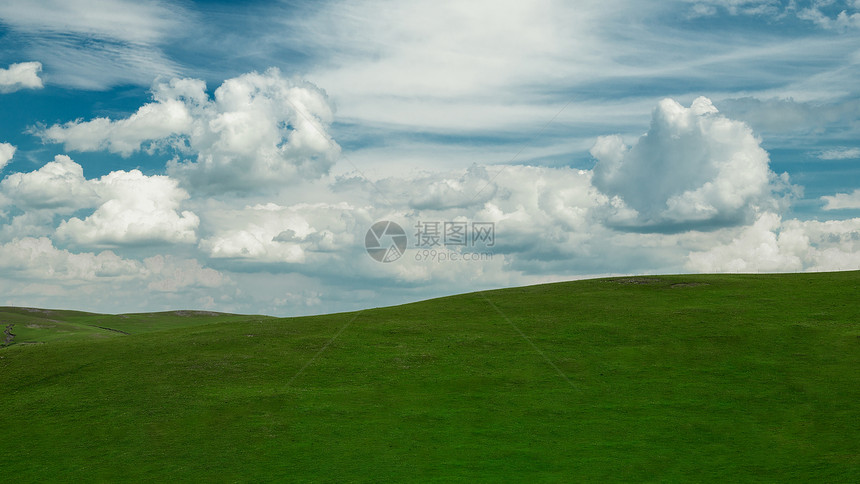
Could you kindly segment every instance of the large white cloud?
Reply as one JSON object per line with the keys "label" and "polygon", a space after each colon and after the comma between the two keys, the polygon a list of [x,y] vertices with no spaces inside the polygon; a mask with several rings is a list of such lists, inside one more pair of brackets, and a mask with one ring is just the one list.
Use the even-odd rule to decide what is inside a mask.
{"label": "large white cloud", "polygon": [[15,146],[8,143],[0,143],[0,171],[4,170],[3,169],[13,157],[16,150]]}
{"label": "large white cloud", "polygon": [[81,208],[94,206],[98,199],[95,189],[84,177],[83,168],[66,155],[57,155],[53,161],[47,163],[38,170],[27,173],[12,173],[0,182],[0,191],[16,206],[24,210],[33,209],[51,209],[61,213],[70,213]]}
{"label": "large white cloud", "polygon": [[763,213],[755,223],[736,232],[730,241],[716,245],[707,250],[693,251],[689,254],[686,269],[701,272],[766,272],[856,270],[860,268],[860,218],[841,221],[804,221],[794,220],[782,221],[779,215],[772,213]]}
{"label": "large white cloud", "polygon": [[76,252],[56,247],[48,237],[19,237],[0,245],[0,271],[4,276],[0,281],[0,304],[71,308],[109,312],[139,310],[200,309],[224,309],[224,304],[229,304],[236,292],[229,277],[219,271],[206,267],[197,260],[168,255],[157,255],[140,260],[124,258],[113,251],[89,252]]}
{"label": "large white cloud", "polygon": [[99,195],[101,203],[94,213],[84,219],[72,218],[61,223],[56,232],[59,237],[83,245],[105,246],[159,242],[176,243],[193,243],[197,240],[196,231],[200,219],[191,211],[179,211],[181,202],[189,197],[187,192],[178,187],[178,182],[166,176],[145,176],[138,170],[112,172],[90,183]]}
{"label": "large white cloud", "polygon": [[146,176],[138,170],[112,172],[98,179],[87,180],[84,176],[82,167],[65,155],[57,155],[54,160],[34,172],[9,174],[0,184],[0,206],[15,207],[24,212],[24,216],[35,211],[47,211],[51,213],[68,215],[82,209],[95,208],[94,212],[83,219],[75,217],[62,221],[55,231],[58,237],[84,246],[108,246],[157,242],[178,243],[195,243],[199,218],[193,212],[181,209],[182,202],[189,198],[188,192],[178,187],[178,181],[167,176]]}
{"label": "large white cloud", "polygon": [[132,260],[123,259],[109,250],[98,253],[73,253],[67,250],[56,248],[51,240],[44,237],[39,238],[25,237],[0,245],[0,267],[7,274],[13,274],[19,277],[51,281],[93,281],[101,279],[128,279],[138,274],[142,268],[141,264]]}
{"label": "large white cloud", "polygon": [[590,152],[598,160],[594,168],[594,185],[610,197],[617,197],[631,212],[612,221],[617,227],[645,231],[680,231],[694,228],[707,229],[744,223],[758,211],[775,208],[774,193],[787,189],[787,175],[779,177],[769,170],[769,156],[747,125],[721,116],[708,98],[698,97],[688,109],[671,99],[663,99],[655,110],[649,131],[631,147],[626,146],[619,136],[600,137]]}
{"label": "large white cloud", "polygon": [[169,173],[193,187],[209,193],[228,191],[254,191],[263,186],[275,186],[292,183],[304,178],[316,178],[328,172],[341,151],[327,131],[333,115],[324,93],[313,85],[285,79],[276,68],[262,74],[253,72],[226,81],[215,91],[212,99],[206,94],[204,82],[191,79],[174,79],[166,83],[158,83],[153,88],[154,101],[143,106],[129,118],[118,120],[99,118],[88,121],[74,121],[44,129],[38,133],[46,141],[64,143],[67,149],[83,151],[106,150],[124,155],[130,154],[143,148],[176,147],[181,158],[190,153],[194,159],[175,159],[167,165]]}
{"label": "large white cloud", "polygon": [[326,203],[312,204],[303,203],[287,206],[270,203],[250,206],[240,209],[226,210],[220,209],[205,216],[214,233],[200,241],[200,248],[212,258],[244,260],[254,262],[279,263],[317,263],[321,261],[329,262],[334,258],[362,249],[363,237],[372,220],[366,209],[354,207],[345,202],[330,204]]}
{"label": "large white cloud", "polygon": [[8,68],[0,68],[0,93],[8,93],[23,89],[39,89],[43,87],[43,83],[38,74],[41,70],[42,66],[40,62],[26,62],[22,63],[11,64]]}
{"label": "large white cloud", "polygon": [[[161,101],[144,105],[134,114],[128,118],[115,121],[105,118],[97,118],[86,122],[74,121],[61,125],[55,125],[39,133],[43,140],[64,143],[66,149],[77,151],[90,151],[105,150],[127,156],[141,149],[142,143],[170,137],[172,135],[186,135],[190,133],[192,124],[192,117],[186,105],[181,101],[174,99],[166,99]],[[201,82],[199,86],[201,93],[206,88]]]}

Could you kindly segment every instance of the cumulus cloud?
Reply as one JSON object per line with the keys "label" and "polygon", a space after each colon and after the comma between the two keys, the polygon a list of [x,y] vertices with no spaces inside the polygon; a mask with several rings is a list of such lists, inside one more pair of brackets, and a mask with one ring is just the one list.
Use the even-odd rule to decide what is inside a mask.
{"label": "cumulus cloud", "polygon": [[0,143],[0,171],[4,170],[3,169],[13,157],[16,150],[16,147],[8,143]]}
{"label": "cumulus cloud", "polygon": [[60,213],[71,213],[78,209],[93,206],[98,201],[98,196],[92,185],[85,179],[82,167],[66,155],[57,155],[54,160],[35,171],[27,173],[14,173],[7,176],[0,184],[0,190],[9,199],[11,203],[25,210],[30,209],[52,209]]}
{"label": "cumulus cloud", "polygon": [[108,279],[127,279],[141,272],[142,266],[136,261],[123,259],[110,251],[104,251],[97,254],[91,253],[74,253],[55,247],[50,239],[43,237],[37,238],[25,237],[0,245],[0,267],[7,273],[26,278],[56,281],[92,281]]}
{"label": "cumulus cloud", "polygon": [[271,203],[249,206],[242,209],[222,210],[209,214],[207,220],[216,228],[215,233],[200,242],[199,247],[212,258],[235,259],[257,262],[288,263],[304,263],[322,259],[329,260],[334,252],[350,253],[362,248],[363,237],[372,220],[365,209],[354,207],[345,202],[333,204],[310,204],[304,203],[288,206]]}
{"label": "cumulus cloud", "polygon": [[8,68],[0,68],[0,93],[8,93],[24,89],[39,89],[43,87],[43,83],[38,74],[41,70],[42,66],[40,62],[26,62],[22,63],[11,64]]}
{"label": "cumulus cloud", "polygon": [[27,305],[39,307],[61,307],[100,311],[160,310],[175,309],[210,308],[216,305],[221,309],[236,291],[230,278],[219,271],[206,267],[195,259],[186,259],[171,255],[157,255],[139,260],[124,258],[111,251],[77,253],[57,247],[48,237],[19,237],[0,245],[0,271],[4,276],[0,281],[0,293],[4,298],[2,303],[13,305]]}
{"label": "cumulus cloud", "polygon": [[856,209],[860,209],[860,189],[856,189],[850,193],[840,193],[830,196],[822,196],[821,199],[825,204],[823,208],[825,210]]}
{"label": "cumulus cloud", "polygon": [[181,202],[189,198],[188,192],[178,187],[178,181],[167,176],[145,176],[138,170],[112,172],[98,179],[87,180],[84,176],[82,167],[65,155],[57,155],[53,160],[34,172],[10,174],[0,184],[0,193],[6,201],[3,205],[14,206],[24,211],[43,210],[58,214],[70,214],[82,209],[95,208],[94,212],[83,220],[75,217],[61,222],[55,233],[61,238],[82,245],[105,246],[153,242],[192,243],[196,241],[196,230],[200,220],[192,211],[180,211]]}
{"label": "cumulus cloud", "polygon": [[701,272],[771,272],[802,270],[803,263],[798,253],[808,247],[808,241],[803,240],[803,235],[795,231],[777,232],[780,225],[780,217],[772,213],[765,213],[751,226],[747,228],[737,237],[727,244],[718,246],[706,251],[690,253],[687,268]]}
{"label": "cumulus cloud", "polygon": [[[128,118],[115,121],[108,118],[96,118],[88,122],[73,121],[60,125],[55,125],[37,132],[44,142],[64,143],[66,149],[77,151],[90,151],[105,150],[127,156],[141,149],[143,143],[168,138],[173,135],[186,135],[191,133],[192,117],[185,103],[177,99],[165,99],[156,91],[157,102],[147,104],[139,108],[137,112]],[[178,81],[193,84],[201,93],[205,92],[205,86],[202,82]]]}
{"label": "cumulus cloud", "polygon": [[757,210],[774,207],[774,192],[785,191],[788,182],[786,174],[779,178],[769,170],[769,157],[747,124],[721,116],[708,98],[698,97],[688,109],[671,99],[663,99],[654,111],[650,129],[632,147],[628,147],[619,136],[600,137],[590,151],[597,162],[594,169],[594,185],[613,200],[618,212],[610,217],[610,224],[620,228],[641,231],[679,231],[693,229],[713,229],[717,227],[745,223]]}
{"label": "cumulus cloud", "polygon": [[[381,193],[375,204],[378,208],[372,212],[376,219],[392,216],[407,224],[413,240],[418,222],[474,222],[494,224],[497,236],[493,251],[498,258],[505,254],[504,264],[508,266],[526,261],[561,261],[567,263],[587,257],[595,234],[605,231],[601,225],[602,209],[611,210],[611,200],[592,185],[592,171],[561,167],[557,168],[515,165],[490,167],[474,165],[468,169],[413,176],[391,177],[374,182],[375,188],[363,187],[373,197],[377,190]],[[345,189],[355,182],[351,179],[339,181],[338,189]],[[421,269],[417,274],[436,274]]]}
{"label": "cumulus cloud", "polygon": [[[44,141],[64,143],[67,149],[83,151],[105,150],[125,155],[144,149],[175,148],[178,157],[168,164],[168,172],[192,187],[210,193],[257,190],[262,186],[274,186],[292,183],[303,178],[316,178],[328,172],[340,153],[340,148],[327,132],[333,116],[324,92],[309,83],[297,82],[284,78],[276,68],[261,74],[254,72],[224,81],[210,100],[202,80],[176,79],[153,86],[153,102],[143,106],[129,118],[118,120],[99,118],[88,121],[75,121],[49,127],[38,132]],[[189,153],[194,159],[182,159]]]}
{"label": "cumulus cloud", "polygon": [[860,218],[841,221],[807,221],[791,220],[783,222],[780,216],[773,213],[763,213],[754,224],[741,230],[729,242],[717,245],[707,250],[690,252],[686,269],[701,272],[766,272],[856,270],[860,268]]}
{"label": "cumulus cloud", "polygon": [[196,241],[196,230],[200,219],[191,211],[179,211],[181,202],[189,197],[187,192],[178,187],[178,182],[166,176],[145,176],[138,170],[126,171],[116,171],[91,182],[91,186],[99,195],[101,203],[94,213],[84,219],[72,218],[60,224],[56,232],[59,237],[83,245],[109,245],[136,244],[156,242],[181,243],[192,243]]}

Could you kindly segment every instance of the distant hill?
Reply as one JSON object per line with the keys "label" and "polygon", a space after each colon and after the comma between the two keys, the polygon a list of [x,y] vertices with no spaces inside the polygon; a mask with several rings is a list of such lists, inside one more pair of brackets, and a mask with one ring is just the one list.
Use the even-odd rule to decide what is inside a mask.
{"label": "distant hill", "polygon": [[152,313],[138,313],[115,315],[108,315],[76,311],[15,307],[0,307],[0,327],[10,328],[14,336],[6,345],[21,344],[39,344],[49,342],[89,339],[97,339],[193,326],[222,322],[241,321],[255,318],[271,319],[267,316],[244,316],[206,311],[188,311],[184,310]]}
{"label": "distant hill", "polygon": [[0,443],[4,450],[0,479],[12,482],[73,481],[255,481],[497,481],[530,482],[679,481],[860,482],[860,272],[767,275],[686,275],[610,278],[481,292],[357,312],[294,318],[179,312],[113,315],[0,307],[0,327],[10,327],[15,339],[0,350],[0,413],[5,417]]}

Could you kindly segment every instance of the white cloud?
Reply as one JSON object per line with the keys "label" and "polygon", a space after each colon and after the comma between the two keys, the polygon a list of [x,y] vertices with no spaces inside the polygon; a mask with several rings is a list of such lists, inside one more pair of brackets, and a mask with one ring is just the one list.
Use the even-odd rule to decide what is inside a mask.
{"label": "white cloud", "polygon": [[62,281],[93,281],[107,279],[128,279],[139,273],[142,268],[138,262],[121,258],[111,251],[104,251],[100,253],[74,253],[55,247],[50,239],[43,237],[39,238],[25,237],[0,245],[0,267],[4,272],[21,277],[39,280]]}
{"label": "white cloud", "polygon": [[594,185],[611,198],[617,198],[629,212],[610,221],[615,225],[635,230],[674,231],[696,228],[706,229],[743,223],[757,210],[774,206],[773,192],[786,189],[787,177],[778,178],[769,169],[769,156],[747,125],[721,116],[708,98],[698,97],[688,109],[668,98],[661,101],[655,111],[649,131],[629,149],[618,136],[599,138],[591,151],[597,162],[594,169]]}
{"label": "white cloud", "polygon": [[850,193],[838,193],[832,196],[822,196],[821,199],[825,203],[824,210],[856,209],[860,209],[860,189],[856,189]]}
{"label": "white cloud", "polygon": [[98,195],[92,186],[84,177],[82,167],[65,155],[57,155],[54,160],[35,171],[27,173],[14,173],[7,176],[0,184],[0,191],[15,205],[24,210],[33,209],[51,209],[61,213],[71,213],[80,208],[95,206],[98,200]]}
{"label": "white cloud", "polygon": [[187,192],[178,187],[178,182],[166,176],[145,176],[138,170],[113,172],[89,183],[99,196],[100,204],[94,213],[84,219],[72,218],[61,223],[56,232],[59,237],[83,245],[105,246],[159,242],[176,243],[193,243],[197,240],[196,231],[200,219],[191,211],[179,211],[181,202],[189,197]]}
{"label": "white cloud", "polygon": [[[157,255],[140,260],[126,259],[111,251],[77,253],[56,247],[48,237],[20,237],[0,245],[0,271],[4,276],[0,281],[0,304],[63,308],[110,312],[139,310],[143,311],[199,308],[224,309],[225,304],[231,304],[238,293],[229,276],[205,266],[195,259],[186,259],[171,255]],[[244,311],[253,312],[253,306],[244,306]]]}
{"label": "white cloud", "polygon": [[860,218],[841,221],[804,221],[794,220],[782,221],[778,215],[764,212],[753,225],[743,228],[727,243],[715,246],[707,250],[690,252],[686,269],[702,272],[766,272],[855,270],[860,269]]}
{"label": "white cloud", "polygon": [[282,206],[272,203],[250,206],[237,210],[218,210],[203,216],[213,228],[214,234],[200,241],[200,248],[212,258],[237,259],[258,262],[281,263],[316,263],[322,261],[330,262],[334,253],[336,259],[342,254],[350,253],[362,248],[363,237],[372,220],[364,209],[354,207],[345,202],[333,204],[309,204],[303,203],[290,206]]}
{"label": "white cloud", "polygon": [[43,87],[43,83],[38,74],[42,68],[41,62],[25,62],[21,63],[12,64],[7,68],[0,68],[0,93],[8,93],[23,89],[39,89]]}
{"label": "white cloud", "polygon": [[[55,233],[60,237],[81,245],[104,246],[158,242],[181,243],[196,243],[196,229],[199,224],[198,216],[189,211],[180,211],[181,203],[190,197],[186,191],[178,187],[178,181],[167,176],[145,176],[138,170],[112,172],[98,179],[86,180],[82,167],[65,155],[57,155],[54,160],[34,172],[9,174],[0,184],[0,194],[5,200],[0,206],[14,206],[26,213],[43,210],[58,214],[70,214],[82,209],[95,208],[94,212],[83,220],[75,217],[61,222]],[[30,219],[15,222],[26,224]]]}
{"label": "white cloud", "polygon": [[854,159],[860,158],[860,148],[838,148],[824,151],[819,154],[818,157],[823,160],[831,160]]}
{"label": "white cloud", "polygon": [[16,152],[16,147],[8,143],[0,143],[0,171],[4,170],[3,169],[14,156],[15,150]]}
{"label": "white cloud", "polygon": [[[488,0],[461,2],[455,0],[391,2],[367,0],[356,2],[335,2],[314,10],[313,15],[288,19],[286,41],[294,39],[322,52],[325,58],[306,77],[326,89],[337,103],[341,119],[384,128],[399,126],[408,129],[461,134],[465,131],[512,130],[543,125],[565,105],[568,97],[545,96],[544,90],[562,92],[576,85],[592,83],[621,72],[642,71],[614,60],[616,36],[602,36],[603,32],[615,32],[616,12],[643,18],[661,6],[655,4],[589,0],[572,3],[547,0],[527,2]],[[573,107],[566,112],[573,117],[581,111]]]}
{"label": "white cloud", "polygon": [[140,150],[146,142],[150,148],[177,147],[180,154],[189,153],[197,156],[191,160],[174,160],[168,164],[168,172],[193,187],[209,193],[228,191],[247,191],[293,183],[302,178],[316,178],[328,172],[340,153],[340,148],[327,132],[333,114],[323,92],[311,84],[294,82],[282,77],[278,70],[271,69],[262,74],[250,73],[225,81],[214,93],[214,99],[209,99],[202,81],[176,78],[167,83],[158,83],[153,88],[154,101],[143,106],[130,118],[119,120],[100,118],[85,122],[75,121],[49,127],[39,132],[44,141],[63,142],[67,149],[90,151],[103,149],[124,155]]}
{"label": "white cloud", "polygon": [[[406,223],[413,236],[417,222],[443,222],[456,221],[494,223],[498,239],[494,249],[498,258],[493,263],[503,262],[507,266],[520,260],[561,261],[569,263],[587,255],[596,234],[608,232],[600,223],[603,210],[611,210],[611,201],[591,184],[591,171],[563,167],[557,168],[513,165],[488,167],[475,165],[466,170],[387,178],[374,182],[375,188],[366,184],[360,185],[374,201],[374,220],[388,218]],[[342,180],[337,188],[338,193],[353,186],[353,180]],[[425,273],[427,278],[436,271],[423,270],[416,273],[415,277]],[[376,189],[383,193],[377,196]]]}
{"label": "white cloud", "polygon": [[[134,114],[128,118],[116,121],[105,118],[96,118],[88,122],[73,121],[60,125],[55,125],[37,133],[45,141],[65,144],[65,149],[77,151],[90,151],[105,150],[127,156],[141,149],[141,143],[169,137],[175,135],[188,135],[192,126],[192,117],[186,105],[181,101],[174,99],[166,99],[162,102],[150,103],[143,106]],[[199,81],[200,92],[204,92],[205,86]]]}
{"label": "white cloud", "polygon": [[768,272],[795,271],[804,268],[799,252],[806,249],[808,242],[802,240],[803,235],[792,231],[779,233],[780,217],[772,213],[765,213],[752,225],[744,229],[739,236],[733,239],[729,244],[717,246],[707,251],[690,253],[687,267],[692,270],[702,272]]}

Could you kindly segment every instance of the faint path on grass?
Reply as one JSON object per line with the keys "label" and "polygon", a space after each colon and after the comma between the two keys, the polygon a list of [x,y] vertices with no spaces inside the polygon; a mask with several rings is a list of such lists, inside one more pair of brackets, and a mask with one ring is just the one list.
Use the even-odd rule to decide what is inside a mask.
{"label": "faint path on grass", "polygon": [[130,335],[130,333],[120,330],[107,327],[104,327],[95,325],[91,325],[89,326],[93,327],[109,331],[120,333],[126,335]]}
{"label": "faint path on grass", "polygon": [[346,328],[352,324],[363,311],[363,310],[355,313],[353,317],[342,327],[338,330],[336,334],[323,345],[312,358],[305,363],[292,378],[288,381],[286,386],[290,387],[294,380],[324,352],[330,344],[334,342]]}
{"label": "faint path on grass", "polygon": [[482,292],[477,293],[504,319],[510,324],[515,330],[532,348],[537,353],[574,389],[578,391],[580,390],[576,386],[548,356],[531,341],[511,319]]}

